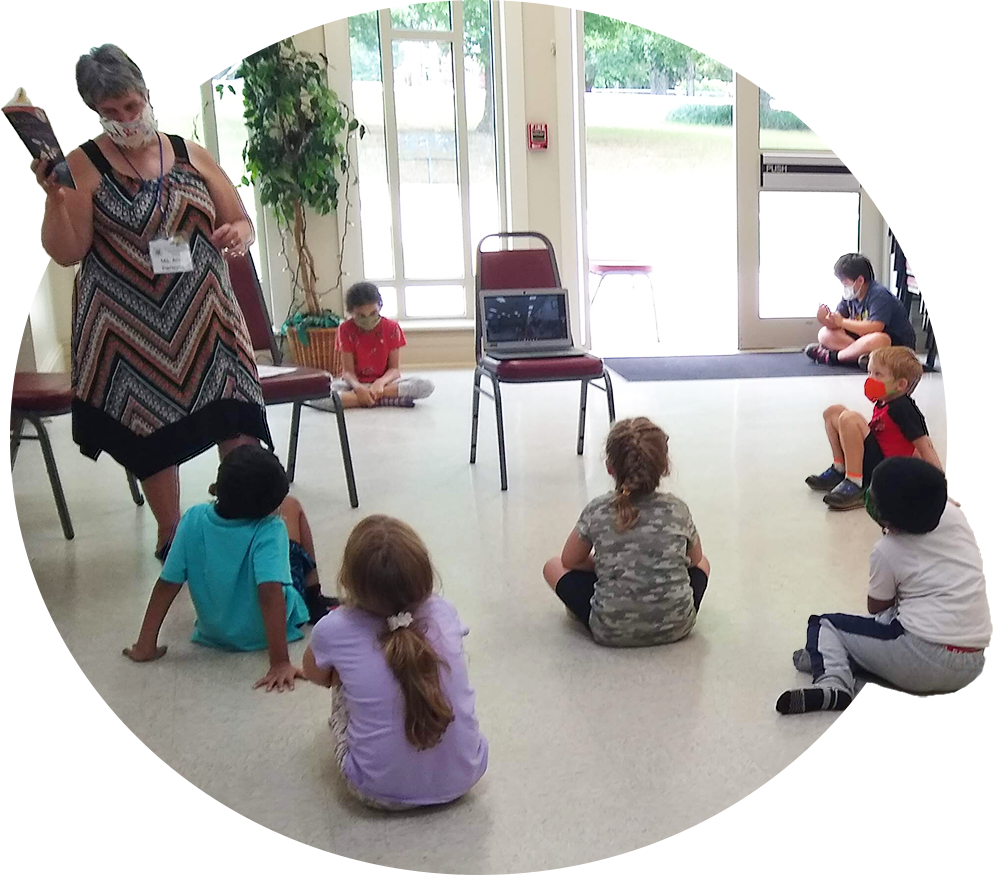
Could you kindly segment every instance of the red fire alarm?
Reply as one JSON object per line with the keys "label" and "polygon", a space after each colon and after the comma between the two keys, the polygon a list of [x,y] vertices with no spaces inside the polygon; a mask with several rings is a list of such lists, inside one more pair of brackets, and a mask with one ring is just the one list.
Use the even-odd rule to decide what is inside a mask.
{"label": "red fire alarm", "polygon": [[547,124],[539,123],[528,124],[528,146],[530,150],[544,150],[548,148],[548,129]]}

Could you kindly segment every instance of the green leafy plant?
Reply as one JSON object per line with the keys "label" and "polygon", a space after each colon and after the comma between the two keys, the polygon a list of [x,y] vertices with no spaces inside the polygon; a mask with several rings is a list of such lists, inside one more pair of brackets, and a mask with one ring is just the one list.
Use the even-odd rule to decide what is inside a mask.
{"label": "green leafy plant", "polygon": [[[274,209],[283,237],[283,253],[292,276],[293,294],[290,317],[303,306],[306,311],[297,321],[298,334],[308,325],[338,325],[338,316],[322,308],[314,260],[306,239],[308,208],[322,216],[345,207],[338,249],[338,275],[334,288],[340,288],[348,208],[348,188],[359,183],[351,162],[349,143],[354,134],[362,137],[366,131],[326,82],[327,58],[297,49],[289,38],[247,57],[235,73],[243,79],[244,119],[249,136],[242,155],[248,172],[241,184],[257,184],[262,203]],[[290,264],[286,243],[292,237],[296,266]],[[222,96],[225,85],[219,84],[216,89]]]}
{"label": "green leafy plant", "polygon": [[[666,122],[674,122],[679,125],[717,125],[726,128],[733,124],[733,106],[728,103],[691,103],[675,110],[666,117]],[[790,113],[784,110],[761,110],[761,127],[774,131],[827,131],[827,123],[812,113]]]}
{"label": "green leafy plant", "polygon": [[670,112],[666,120],[669,122],[698,125],[728,126],[732,124],[733,118],[733,108],[731,104],[688,104]]}
{"label": "green leafy plant", "polygon": [[806,124],[792,112],[784,110],[774,110],[769,108],[766,112],[762,109],[761,118],[761,127],[765,129],[780,130],[796,130],[805,131],[810,130]]}

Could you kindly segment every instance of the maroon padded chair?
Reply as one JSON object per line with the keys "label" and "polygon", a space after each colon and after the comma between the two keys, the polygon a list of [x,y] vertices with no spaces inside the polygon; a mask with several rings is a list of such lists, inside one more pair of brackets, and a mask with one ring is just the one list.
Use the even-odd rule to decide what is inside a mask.
{"label": "maroon padded chair", "polygon": [[[480,294],[481,290],[493,290],[561,288],[559,269],[554,249],[547,237],[537,232],[504,232],[487,235],[477,246],[475,356],[470,463],[476,463],[479,405],[481,394],[494,399],[501,483],[501,489],[505,491],[508,487],[502,405],[500,386],[504,383],[531,383],[565,381],[581,382],[577,454],[583,454],[588,389],[591,385],[606,392],[610,422],[615,420],[614,396],[610,377],[602,359],[588,354],[581,356],[498,360],[483,354]],[[485,250],[484,245],[490,239],[504,241],[513,239],[538,240],[545,248]],[[492,394],[481,387],[482,377],[488,378],[493,388]]]}
{"label": "maroon padded chair", "polygon": [[[290,482],[294,480],[301,411],[305,402],[331,399],[334,404],[344,469],[351,507],[357,508],[359,504],[343,408],[338,394],[331,391],[332,375],[325,370],[303,367],[297,367],[288,373],[260,378],[265,403],[270,406],[289,403],[293,405],[286,472]],[[282,356],[269,318],[264,296],[251,254],[228,257],[227,262],[232,286],[244,316],[253,347],[257,351],[269,350],[275,365],[281,365]]]}
{"label": "maroon padded chair", "polygon": [[[64,536],[68,540],[74,539],[74,532],[49,437],[44,423],[45,419],[70,413],[73,395],[69,373],[49,373],[17,372],[14,376],[11,407],[10,460],[12,472],[22,440],[37,440],[40,445]],[[144,505],[144,499],[134,475],[127,471],[127,478],[133,499],[137,506]],[[35,430],[35,435],[24,435],[24,422],[30,422]]]}

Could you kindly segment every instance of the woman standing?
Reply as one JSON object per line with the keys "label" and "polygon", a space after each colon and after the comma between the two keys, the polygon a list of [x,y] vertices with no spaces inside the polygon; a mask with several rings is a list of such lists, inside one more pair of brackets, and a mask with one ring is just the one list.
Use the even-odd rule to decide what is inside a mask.
{"label": "woman standing", "polygon": [[249,335],[229,280],[224,254],[246,252],[255,235],[235,189],[213,157],[202,146],[158,132],[141,71],[120,48],[106,44],[80,57],[76,69],[77,88],[86,105],[98,113],[103,133],[66,156],[77,190],[59,187],[44,161],[31,165],[47,197],[41,239],[46,252],[61,265],[81,264],[75,280],[72,333],[73,437],[83,454],[94,459],[106,451],[139,479],[158,525],[156,555],[163,561],[180,514],[179,464],[217,444],[221,458],[239,443],[272,443]]}

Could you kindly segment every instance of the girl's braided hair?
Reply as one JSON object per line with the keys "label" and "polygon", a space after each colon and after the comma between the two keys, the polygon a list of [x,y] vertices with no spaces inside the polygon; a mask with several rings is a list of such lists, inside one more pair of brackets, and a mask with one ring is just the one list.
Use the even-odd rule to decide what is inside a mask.
{"label": "girl's braided hair", "polygon": [[640,512],[632,500],[650,495],[658,488],[661,479],[670,473],[668,437],[664,431],[647,418],[639,417],[620,421],[613,426],[608,436],[606,445],[607,463],[615,479],[616,494],[612,504],[617,513],[616,529],[620,532],[628,531],[636,524]]}

